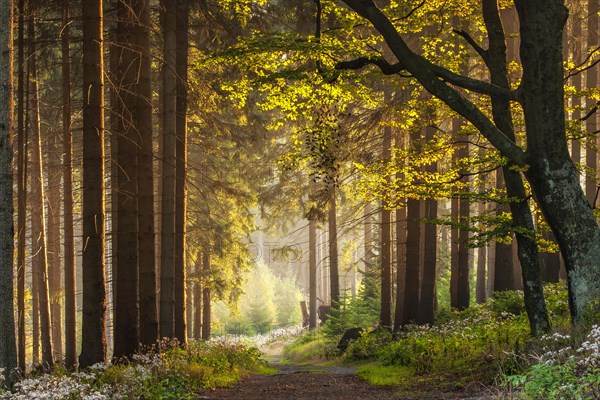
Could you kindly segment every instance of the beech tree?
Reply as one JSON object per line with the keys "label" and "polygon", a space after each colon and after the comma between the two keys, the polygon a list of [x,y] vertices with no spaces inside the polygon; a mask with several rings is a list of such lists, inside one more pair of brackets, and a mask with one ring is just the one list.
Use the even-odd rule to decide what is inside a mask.
{"label": "beech tree", "polygon": [[[414,53],[386,14],[371,0],[342,0],[345,4],[371,23],[385,41],[399,63],[385,63],[389,66],[394,65],[399,71],[406,70],[427,90],[475,126],[480,132],[515,168],[519,168],[530,183],[534,197],[556,237],[565,261],[568,277],[570,311],[575,320],[597,299],[600,289],[600,229],[580,184],[577,170],[569,155],[565,130],[564,87],[562,60],[562,33],[568,13],[563,0],[514,0],[519,17],[521,44],[520,53],[523,75],[519,88],[512,90],[484,81],[461,76]],[[511,139],[474,104],[457,90],[456,86],[489,96],[518,102],[523,109],[526,129],[525,148]],[[525,288],[538,284],[528,279],[524,282]]]}

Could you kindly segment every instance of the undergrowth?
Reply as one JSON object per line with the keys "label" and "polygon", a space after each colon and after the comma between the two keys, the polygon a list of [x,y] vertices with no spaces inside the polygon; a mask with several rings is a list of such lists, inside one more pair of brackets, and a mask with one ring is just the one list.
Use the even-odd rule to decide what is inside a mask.
{"label": "undergrowth", "polygon": [[229,386],[246,374],[255,372],[268,371],[265,362],[260,359],[260,353],[257,349],[239,344],[220,342],[191,342],[185,349],[174,343],[163,342],[158,349],[134,355],[130,361],[113,364],[97,364],[83,371],[75,373],[58,370],[51,374],[46,374],[22,380],[15,385],[14,392],[0,393],[0,399],[23,400],[37,398],[62,400],[155,399],[190,399],[197,398],[199,389]]}
{"label": "undergrowth", "polygon": [[[350,343],[346,351],[337,355],[342,361],[360,364],[358,371],[359,375],[375,384],[406,386],[408,382],[441,390],[462,390],[474,384],[503,392],[506,397],[530,399],[600,399],[600,326],[591,323],[598,320],[597,316],[589,318],[590,323],[580,323],[575,329],[570,325],[566,290],[562,284],[546,285],[545,292],[549,314],[554,328],[553,333],[539,338],[532,338],[529,333],[529,326],[523,303],[523,292],[515,291],[498,293],[484,304],[476,305],[463,312],[439,311],[434,325],[408,325],[392,335],[389,331],[372,328],[372,324],[364,324],[361,337]],[[344,330],[351,327],[343,321],[350,319],[356,322],[356,318],[345,318],[341,313],[333,316],[321,329],[304,336],[287,348],[287,355],[301,361],[303,355],[310,359],[331,357]],[[353,306],[347,303],[345,311]]]}

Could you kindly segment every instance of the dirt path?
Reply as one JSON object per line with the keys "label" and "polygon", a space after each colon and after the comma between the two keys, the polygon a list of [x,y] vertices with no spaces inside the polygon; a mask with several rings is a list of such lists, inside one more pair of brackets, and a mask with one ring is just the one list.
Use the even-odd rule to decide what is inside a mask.
{"label": "dirt path", "polygon": [[335,366],[284,364],[275,359],[270,361],[273,367],[277,369],[277,373],[272,375],[254,375],[246,378],[230,388],[203,392],[195,399],[216,400],[349,400],[373,400],[448,399],[457,399],[466,397],[453,394],[431,394],[423,396],[414,397],[398,394],[393,388],[373,386],[357,376],[352,368]]}

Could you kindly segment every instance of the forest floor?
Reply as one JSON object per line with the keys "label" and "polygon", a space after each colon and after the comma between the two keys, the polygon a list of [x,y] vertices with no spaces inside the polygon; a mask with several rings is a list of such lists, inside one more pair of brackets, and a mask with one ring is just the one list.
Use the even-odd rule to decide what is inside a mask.
{"label": "forest floor", "polygon": [[217,400],[341,400],[349,399],[358,400],[413,400],[490,399],[491,395],[475,392],[455,392],[443,393],[439,391],[417,390],[409,392],[404,391],[399,392],[397,388],[372,385],[355,374],[354,367],[305,363],[299,364],[289,363],[283,360],[281,356],[269,356],[269,364],[277,371],[272,374],[250,375],[231,387],[222,389],[206,390],[200,393],[196,399]]}

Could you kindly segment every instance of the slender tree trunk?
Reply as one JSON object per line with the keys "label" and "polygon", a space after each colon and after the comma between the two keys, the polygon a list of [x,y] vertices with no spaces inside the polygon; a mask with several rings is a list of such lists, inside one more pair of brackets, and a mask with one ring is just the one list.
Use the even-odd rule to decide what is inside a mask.
{"label": "slender tree trunk", "polygon": [[[450,304],[452,309],[457,309],[459,304],[458,299],[458,281],[459,271],[458,267],[459,243],[459,228],[455,226],[451,226],[450,231]],[[456,194],[451,200],[451,220],[457,224],[459,221],[459,215],[460,197]]]}
{"label": "slender tree trunk", "polygon": [[118,239],[117,250],[115,302],[113,308],[115,315],[114,338],[114,358],[131,357],[139,348],[139,296],[138,205],[138,153],[140,130],[138,123],[138,107],[137,85],[140,67],[140,53],[136,37],[139,14],[138,1],[122,0],[117,3],[117,41],[120,46],[117,66],[118,114],[118,130],[112,134],[117,134],[118,158],[118,177],[117,208],[119,212],[117,223]]}
{"label": "slender tree trunk", "polygon": [[421,247],[421,200],[407,199],[407,225],[406,256],[405,286],[404,309],[404,313],[402,321],[402,326],[418,320],[419,299],[420,293]]}
{"label": "slender tree trunk", "polygon": [[140,345],[145,346],[150,346],[156,343],[159,338],[158,329],[156,248],[155,237],[153,151],[152,90],[152,78],[150,30],[151,26],[150,9],[151,5],[149,0],[138,0],[139,16],[139,23],[136,27],[136,38],[141,57],[139,79],[137,90],[137,121],[139,134],[138,159],[138,202],[139,256],[139,302],[140,324]]}
{"label": "slender tree trunk", "polygon": [[396,301],[394,321],[394,332],[398,332],[401,326],[405,307],[404,303],[406,286],[405,283],[406,270],[407,266],[406,260],[407,248],[407,222],[406,207],[401,207],[396,210],[396,218],[395,222],[396,228],[396,260],[397,264],[396,275]]}
{"label": "slender tree trunk", "polygon": [[[393,296],[392,239],[392,233],[391,210],[388,209],[386,204],[382,200],[381,211],[381,255],[380,259],[381,265],[380,271],[381,271],[380,279],[381,285],[380,310],[380,316],[379,323],[381,327],[392,329],[392,306]],[[382,159],[385,162],[391,162],[392,133],[390,125],[383,128]],[[386,183],[391,184],[391,177],[386,177]]]}
{"label": "slender tree trunk", "polygon": [[106,360],[106,338],[105,325],[106,303],[106,290],[104,276],[104,130],[103,59],[103,16],[102,0],[89,0],[82,3],[83,41],[83,172],[83,272],[82,337],[82,351],[79,357],[79,366],[84,368]]}
{"label": "slender tree trunk", "polygon": [[[598,128],[598,113],[595,113],[586,120],[586,130],[589,136],[586,143],[585,152],[586,167],[585,182],[585,194],[591,207],[595,209],[597,202],[597,172],[598,164],[596,151],[598,142],[597,136]],[[587,31],[587,49],[596,49],[599,42],[599,14],[600,9],[598,0],[587,0],[588,7],[587,14],[588,18]],[[596,88],[598,84],[598,65],[592,65],[586,72],[586,88]],[[596,106],[597,100],[589,95],[586,102],[587,109],[591,109]]]}
{"label": "slender tree trunk", "polygon": [[19,0],[18,29],[18,83],[17,130],[18,142],[17,171],[18,209],[17,216],[18,220],[17,224],[18,240],[17,263],[17,309],[18,315],[17,319],[18,331],[18,366],[21,373],[26,373],[26,356],[25,303],[26,238],[27,178],[26,169],[27,161],[27,144],[26,131],[24,122],[25,112],[25,85],[24,28],[25,0]]}
{"label": "slender tree trunk", "polygon": [[40,320],[40,333],[42,349],[42,365],[44,369],[53,367],[52,339],[51,341],[49,294],[48,285],[48,269],[45,224],[44,189],[43,184],[41,144],[41,131],[39,111],[38,85],[35,42],[35,30],[33,13],[30,9],[28,25],[29,39],[29,61],[31,77],[32,147],[31,200],[32,229],[33,237],[33,264],[36,268],[33,279],[37,280],[38,301]]}
{"label": "slender tree trunk", "polygon": [[[423,265],[421,289],[420,294],[418,322],[422,324],[433,324],[434,320],[436,301],[437,253],[437,225],[431,222],[427,222],[424,226],[423,259]],[[425,199],[425,213],[424,217],[429,221],[437,220],[437,201],[432,199]],[[428,125],[425,129],[425,140],[432,141],[435,133],[435,127]],[[425,167],[427,173],[437,173],[437,163],[433,163]]]}
{"label": "slender tree trunk", "polygon": [[48,281],[49,289],[50,308],[52,339],[53,356],[55,360],[61,360],[63,356],[62,339],[62,264],[60,236],[60,211],[61,195],[60,191],[61,185],[62,166],[60,161],[62,150],[58,146],[58,132],[49,132],[50,136],[47,140],[47,146],[48,151],[47,160],[48,191],[47,202],[48,218],[47,216],[48,230],[48,263],[49,277]]}
{"label": "slender tree trunk", "polygon": [[331,305],[332,309],[339,309],[340,293],[339,279],[338,254],[337,223],[336,194],[335,187],[331,185],[330,190],[328,221],[329,255],[330,279],[330,287]]}
{"label": "slender tree trunk", "polygon": [[9,0],[0,2],[0,52],[3,56],[0,60],[0,102],[3,106],[0,112],[0,237],[2,241],[0,248],[0,328],[0,367],[4,376],[6,385],[10,387],[16,378],[15,370],[17,366],[16,341],[14,327],[13,288],[13,255],[14,245],[13,238],[14,234],[13,213],[13,177],[12,164],[13,150],[12,146],[13,122],[13,35],[12,31],[13,11],[13,2]]}
{"label": "slender tree trunk", "polygon": [[177,6],[176,1],[161,1],[163,12],[164,59],[163,70],[163,87],[162,91],[163,103],[163,111],[162,120],[163,126],[162,181],[162,214],[161,231],[160,311],[160,337],[173,338],[175,334],[174,308],[175,296],[174,290],[175,268],[174,262],[175,246],[175,172],[176,162],[175,158],[176,122],[176,91],[177,87],[176,76],[176,18]]}
{"label": "slender tree trunk", "polygon": [[192,309],[193,311],[193,332],[192,337],[195,339],[200,339],[202,334],[202,287],[201,280],[202,276],[203,260],[203,254],[199,251],[195,265],[194,281],[193,286],[193,291],[194,295],[193,298],[194,301]]}
{"label": "slender tree trunk", "polygon": [[176,171],[175,184],[175,212],[174,289],[175,297],[174,302],[175,336],[182,345],[187,345],[185,309],[186,254],[186,241],[187,183],[187,102],[188,53],[189,41],[188,37],[189,23],[189,0],[177,0],[176,33],[176,66],[177,80],[176,119],[175,167]]}
{"label": "slender tree trunk", "polygon": [[378,289],[376,283],[376,269],[374,263],[373,240],[372,205],[367,202],[364,207],[364,211],[363,215],[364,219],[364,265],[363,288],[363,295],[365,299],[375,299],[378,294]]}
{"label": "slender tree trunk", "polygon": [[65,366],[69,369],[75,369],[77,363],[76,350],[76,277],[75,260],[73,206],[73,178],[71,112],[70,31],[69,1],[65,1],[63,7],[63,24],[61,40],[62,46],[63,120],[63,183],[64,187],[63,200],[64,215],[63,213],[64,237],[63,241],[64,257],[65,291]]}
{"label": "slender tree trunk", "polygon": [[203,253],[203,266],[202,305],[202,340],[209,340],[211,337],[211,290],[209,284],[209,277],[211,273],[210,256],[210,251],[207,245]]}
{"label": "slender tree trunk", "polygon": [[317,326],[318,315],[317,317],[317,271],[316,248],[317,244],[316,229],[316,222],[313,220],[309,220],[309,329],[315,329]]}
{"label": "slender tree trunk", "polygon": [[[479,305],[485,302],[487,298],[486,264],[487,262],[487,248],[483,246],[476,249],[478,254],[477,261],[476,301]],[[479,202],[478,207],[478,216],[484,216],[486,209],[486,203],[482,202]],[[481,179],[478,189],[480,193],[484,193],[486,189],[485,180]],[[480,149],[480,156],[483,155],[484,149]]]}

